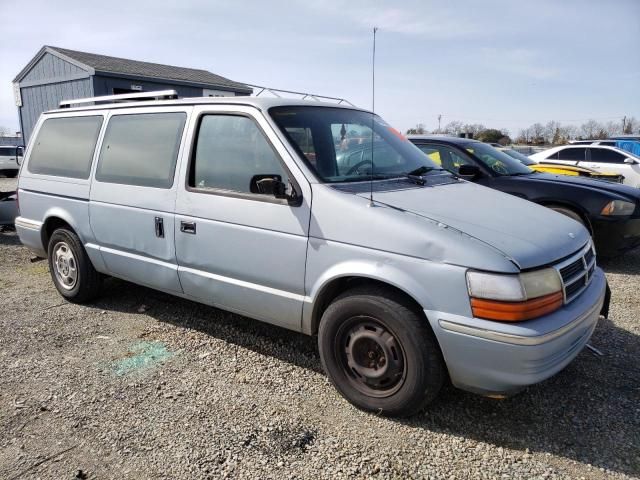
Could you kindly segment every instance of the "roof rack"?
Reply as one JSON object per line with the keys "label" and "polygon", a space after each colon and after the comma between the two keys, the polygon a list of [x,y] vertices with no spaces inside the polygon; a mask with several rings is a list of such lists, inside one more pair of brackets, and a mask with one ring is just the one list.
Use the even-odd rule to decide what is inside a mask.
{"label": "roof rack", "polygon": [[302,100],[310,99],[318,101],[318,102],[327,100],[336,102],[340,104],[344,103],[354,107],[356,106],[346,99],[316,94],[307,93],[274,88],[248,84],[244,84],[250,87],[261,90],[253,95],[257,97],[266,92],[270,93],[276,97],[281,98],[281,94],[288,94],[300,96]]}
{"label": "roof rack", "polygon": [[72,105],[78,105],[90,103],[96,104],[105,102],[110,103],[114,103],[133,100],[156,100],[177,99],[179,94],[174,90],[163,90],[161,91],[145,92],[93,97],[61,101],[59,104],[59,108],[71,108]]}

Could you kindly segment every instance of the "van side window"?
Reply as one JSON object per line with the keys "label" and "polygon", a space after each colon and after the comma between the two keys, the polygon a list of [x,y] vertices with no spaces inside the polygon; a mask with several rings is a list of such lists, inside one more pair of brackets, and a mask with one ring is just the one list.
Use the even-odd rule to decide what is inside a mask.
{"label": "van side window", "polygon": [[288,176],[281,164],[278,156],[254,121],[248,117],[237,115],[223,115],[215,114],[202,117],[198,130],[195,153],[189,179],[189,187],[208,189],[218,189],[249,194],[251,178],[255,175],[279,175],[285,183]]}
{"label": "van side window", "polygon": [[130,114],[115,115],[110,118],[102,145],[95,177],[97,181],[113,183],[160,188],[171,188],[173,181],[179,148],[187,114],[179,111],[170,113]]}
{"label": "van side window", "polygon": [[99,134],[103,121],[103,116],[77,116],[79,117],[50,118],[44,121],[34,142],[27,169],[30,173],[84,179],[89,178],[93,156]]}

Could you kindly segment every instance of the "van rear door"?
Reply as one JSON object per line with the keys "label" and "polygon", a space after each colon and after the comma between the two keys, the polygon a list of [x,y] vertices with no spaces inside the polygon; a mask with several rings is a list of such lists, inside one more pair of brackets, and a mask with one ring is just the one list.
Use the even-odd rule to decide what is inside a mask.
{"label": "van rear door", "polygon": [[180,157],[188,115],[192,107],[158,108],[115,110],[109,116],[90,193],[90,222],[106,266],[110,274],[136,283],[171,292],[182,292],[177,272],[174,237],[177,163]]}

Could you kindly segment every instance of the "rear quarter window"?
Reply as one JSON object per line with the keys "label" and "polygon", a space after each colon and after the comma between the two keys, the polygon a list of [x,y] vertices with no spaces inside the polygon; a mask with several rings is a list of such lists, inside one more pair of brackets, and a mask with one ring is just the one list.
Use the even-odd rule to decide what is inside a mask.
{"label": "rear quarter window", "polygon": [[30,173],[82,179],[88,179],[90,174],[93,156],[101,126],[103,122],[103,116],[82,116],[80,117],[51,118],[44,121],[34,142],[27,169]]}

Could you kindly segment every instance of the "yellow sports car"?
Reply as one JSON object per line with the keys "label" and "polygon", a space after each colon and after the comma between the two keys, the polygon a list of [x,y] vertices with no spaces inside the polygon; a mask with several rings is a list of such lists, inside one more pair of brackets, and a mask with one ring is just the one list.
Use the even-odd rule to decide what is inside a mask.
{"label": "yellow sports car", "polygon": [[573,176],[583,176],[610,181],[623,184],[624,176],[614,172],[598,171],[590,168],[579,166],[551,163],[553,162],[537,162],[515,150],[506,148],[499,149],[519,161],[533,170],[546,173]]}

